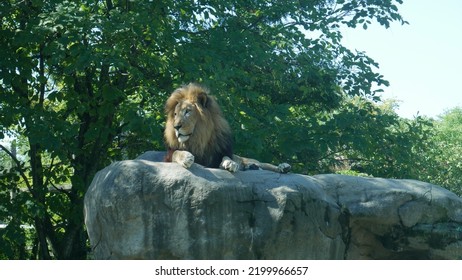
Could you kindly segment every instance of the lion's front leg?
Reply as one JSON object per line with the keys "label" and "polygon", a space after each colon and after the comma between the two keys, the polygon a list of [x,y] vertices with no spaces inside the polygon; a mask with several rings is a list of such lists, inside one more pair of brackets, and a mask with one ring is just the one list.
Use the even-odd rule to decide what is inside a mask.
{"label": "lion's front leg", "polygon": [[187,151],[185,151],[177,150],[173,152],[172,158],[172,162],[175,162],[181,165],[186,168],[187,168],[191,167],[194,162],[194,155]]}
{"label": "lion's front leg", "polygon": [[287,163],[282,163],[277,166],[274,165],[269,163],[263,163],[258,161],[254,159],[242,157],[240,156],[234,155],[233,158],[236,162],[240,162],[244,170],[259,169],[267,170],[279,173],[287,173],[291,170],[291,166]]}
{"label": "lion's front leg", "polygon": [[259,163],[258,165],[261,169],[266,170],[267,170],[279,173],[283,173],[283,174],[287,173],[291,170],[291,166],[287,163],[282,163],[276,166],[272,164],[268,163]]}
{"label": "lion's front leg", "polygon": [[234,173],[240,169],[240,165],[236,162],[234,161],[230,158],[226,156],[224,156],[221,163],[220,164],[220,168],[227,170]]}

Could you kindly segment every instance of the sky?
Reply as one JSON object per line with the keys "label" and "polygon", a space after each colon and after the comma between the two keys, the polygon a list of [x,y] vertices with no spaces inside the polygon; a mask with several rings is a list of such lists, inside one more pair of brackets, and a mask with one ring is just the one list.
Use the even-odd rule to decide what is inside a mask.
{"label": "sky", "polygon": [[403,4],[398,6],[399,12],[409,24],[404,26],[396,22],[387,29],[375,23],[366,30],[360,28],[343,30],[343,44],[353,50],[365,51],[367,55],[379,63],[378,73],[383,75],[390,82],[390,86],[384,88],[383,99],[397,99],[399,103],[398,113],[401,117],[412,118],[419,116],[437,117],[452,108],[462,105],[462,0],[404,0]]}

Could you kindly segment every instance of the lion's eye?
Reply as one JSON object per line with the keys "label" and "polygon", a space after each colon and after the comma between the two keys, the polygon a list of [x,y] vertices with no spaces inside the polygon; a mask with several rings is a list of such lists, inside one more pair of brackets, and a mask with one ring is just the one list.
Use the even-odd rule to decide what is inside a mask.
{"label": "lion's eye", "polygon": [[186,117],[190,116],[191,112],[190,110],[185,110],[184,116],[185,115]]}

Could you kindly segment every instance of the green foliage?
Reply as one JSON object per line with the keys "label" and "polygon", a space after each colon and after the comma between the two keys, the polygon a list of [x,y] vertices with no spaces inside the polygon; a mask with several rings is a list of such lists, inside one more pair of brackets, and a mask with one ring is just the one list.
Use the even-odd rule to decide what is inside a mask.
{"label": "green foliage", "polygon": [[462,108],[458,107],[444,113],[440,118],[434,121],[434,129],[425,144],[427,147],[422,154],[422,172],[419,178],[443,186],[462,196]]}
{"label": "green foliage", "polygon": [[372,177],[368,174],[359,172],[352,170],[340,170],[335,173],[337,174],[350,176],[363,177]]}
{"label": "green foliage", "polygon": [[[84,258],[87,252],[82,213],[83,195],[96,171],[115,159],[132,156],[144,149],[160,147],[162,142],[160,117],[162,109],[161,101],[154,100],[157,88],[153,83],[162,84],[164,72],[155,64],[166,57],[166,53],[146,47],[144,31],[152,25],[147,14],[133,14],[128,7],[116,2],[112,8],[104,6],[112,2],[78,1],[2,1],[2,12],[6,11],[2,19],[1,50],[1,115],[6,116],[1,122],[2,132],[13,132],[21,137],[26,156],[21,160],[13,156],[20,181],[5,180],[7,185],[15,184],[27,190],[29,197],[22,205],[30,205],[19,218],[18,225],[25,224],[32,225],[35,229],[36,250],[34,258]],[[153,12],[152,3],[150,7],[141,5],[139,13]],[[4,219],[10,228],[14,223],[6,215]],[[72,189],[61,189],[65,184],[72,184]]]}
{"label": "green foliage", "polygon": [[[390,108],[390,104],[380,107],[370,104],[375,112],[373,118],[369,113],[369,119],[365,118],[362,122],[364,126],[362,131],[355,131],[359,133],[369,133],[369,135],[362,135],[361,139],[352,138],[348,141],[341,140],[342,143],[350,143],[343,147],[347,148],[334,155],[327,163],[328,168],[333,167],[339,173],[344,174],[350,172],[362,172],[380,177],[407,179],[415,179],[432,183],[443,186],[459,195],[462,195],[462,116],[462,108],[455,108],[446,112],[437,120],[425,118],[419,116],[411,120],[399,118]],[[357,117],[365,114],[355,113]]]}
{"label": "green foliage", "polygon": [[394,111],[389,109],[390,105],[386,102],[380,105],[361,97],[345,98],[339,109],[333,110],[328,114],[314,116],[318,123],[313,130],[313,135],[309,138],[312,143],[311,147],[317,153],[311,153],[310,157],[315,160],[304,160],[311,163],[306,172],[313,173],[349,170],[381,177],[402,178],[416,178],[418,172],[413,165],[416,161],[421,150],[425,149],[424,142],[427,138],[427,133],[431,128],[431,123],[423,118],[417,118],[411,121],[400,118]]}

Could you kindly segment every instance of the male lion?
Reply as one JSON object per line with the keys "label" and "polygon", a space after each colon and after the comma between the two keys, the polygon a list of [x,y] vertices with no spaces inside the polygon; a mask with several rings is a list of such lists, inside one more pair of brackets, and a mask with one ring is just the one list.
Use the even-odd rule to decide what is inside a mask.
{"label": "male lion", "polygon": [[291,168],[289,164],[283,163],[278,166],[238,156],[233,154],[233,146],[231,128],[223,116],[220,108],[214,97],[209,95],[208,89],[196,84],[192,83],[175,90],[168,99],[166,103],[165,109],[167,117],[166,128],[164,134],[168,150],[165,161],[180,163],[183,167],[188,168],[195,162],[206,167],[215,168],[221,168],[233,172],[238,170],[255,169],[259,168],[276,172],[287,173]]}

